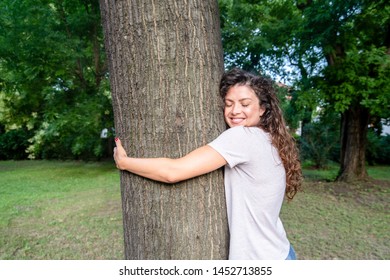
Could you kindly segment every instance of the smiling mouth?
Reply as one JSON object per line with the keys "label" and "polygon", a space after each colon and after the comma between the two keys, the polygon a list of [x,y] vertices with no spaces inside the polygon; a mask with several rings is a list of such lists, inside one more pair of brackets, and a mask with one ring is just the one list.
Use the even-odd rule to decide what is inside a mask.
{"label": "smiling mouth", "polygon": [[244,121],[246,119],[242,118],[230,118],[231,122],[231,123],[236,124],[238,124]]}

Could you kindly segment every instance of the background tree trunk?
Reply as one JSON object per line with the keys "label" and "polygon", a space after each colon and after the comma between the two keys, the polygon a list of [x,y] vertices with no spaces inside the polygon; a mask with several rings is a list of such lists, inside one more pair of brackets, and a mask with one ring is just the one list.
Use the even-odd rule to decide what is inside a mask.
{"label": "background tree trunk", "polygon": [[368,176],[365,165],[365,156],[367,137],[369,114],[367,109],[358,104],[355,104],[350,106],[342,115],[341,134],[341,162],[339,175],[337,180],[342,181],[346,181],[363,180],[368,178]]}
{"label": "background tree trunk", "polygon": [[[138,157],[179,157],[211,141],[225,129],[218,94],[218,85],[223,69],[223,64],[218,5],[216,0],[205,1],[201,0],[178,1],[174,0],[124,0],[118,1],[100,0],[106,47],[110,68],[110,76],[116,131],[116,135],[120,137],[129,156]],[[175,185],[164,185],[121,171],[121,185],[123,210],[126,259],[227,259],[228,235],[222,171],[218,171]]]}

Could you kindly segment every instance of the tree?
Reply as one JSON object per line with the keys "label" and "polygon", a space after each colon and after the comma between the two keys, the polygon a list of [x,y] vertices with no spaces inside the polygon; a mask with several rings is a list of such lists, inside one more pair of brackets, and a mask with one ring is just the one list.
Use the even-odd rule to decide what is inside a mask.
{"label": "tree", "polygon": [[[219,23],[217,2],[196,0],[188,1],[138,1],[137,6],[130,0],[116,1],[100,0],[100,3],[108,57],[116,133],[122,140],[124,146],[130,156],[139,157],[179,157],[202,145],[206,144],[224,130],[224,124],[217,92],[217,88],[223,69],[222,49],[220,39]],[[227,224],[222,175],[219,171],[171,186],[158,183],[121,171],[121,184],[125,240],[125,259],[225,259],[227,255]]]}
{"label": "tree", "polygon": [[55,0],[19,1],[4,0],[0,3],[0,124],[4,125],[6,133],[15,134],[13,130],[29,132],[18,135],[27,135],[29,156],[33,158],[74,158],[81,159],[100,158],[105,153],[100,135],[101,129],[112,127],[112,114],[110,97],[108,89],[107,67],[105,61],[99,5],[98,0],[87,0],[83,1],[73,0],[59,1]]}
{"label": "tree", "polygon": [[[339,180],[366,179],[365,158],[367,127],[372,118],[389,118],[390,94],[390,8],[386,1],[355,0],[351,1],[334,0],[324,1],[307,0],[291,1],[282,0],[274,1],[220,0],[223,8],[224,45],[230,64],[242,65],[283,77],[294,86],[301,104],[305,104],[305,116],[318,106],[336,111],[341,114],[341,159]],[[247,34],[243,40],[241,34]]]}
{"label": "tree", "polygon": [[341,113],[341,165],[338,180],[345,181],[359,180],[368,178],[365,166],[366,162],[365,158],[368,126],[371,118],[376,116],[389,117],[388,111],[390,104],[390,51],[390,11],[386,1],[374,1],[356,0],[354,1],[309,1],[301,7],[304,17],[311,19],[306,22],[304,29],[306,36],[313,36],[315,31],[318,39],[318,44],[327,63],[320,76],[317,84],[324,94],[324,100],[332,105],[335,110]]}

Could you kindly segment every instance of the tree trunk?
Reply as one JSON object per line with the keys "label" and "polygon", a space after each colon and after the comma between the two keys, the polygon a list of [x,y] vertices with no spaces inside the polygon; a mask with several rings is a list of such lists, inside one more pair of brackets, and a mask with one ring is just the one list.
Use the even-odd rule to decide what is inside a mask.
{"label": "tree trunk", "polygon": [[337,181],[350,181],[367,179],[368,177],[365,165],[365,156],[367,137],[369,114],[367,109],[358,104],[354,104],[342,114],[341,135],[341,162],[339,174]]}
{"label": "tree trunk", "polygon": [[[211,141],[224,130],[224,123],[218,95],[218,84],[223,71],[222,47],[219,26],[219,14],[217,1],[191,0],[187,1],[169,0],[160,1],[154,0],[124,0],[120,1],[100,0],[105,38],[106,49],[110,66],[110,78],[116,131],[116,135],[121,138],[128,155],[134,157],[179,157]],[[126,259],[226,259],[228,248],[228,233],[222,171],[215,172],[174,185],[166,185],[142,178],[127,172],[121,172],[121,185]]]}

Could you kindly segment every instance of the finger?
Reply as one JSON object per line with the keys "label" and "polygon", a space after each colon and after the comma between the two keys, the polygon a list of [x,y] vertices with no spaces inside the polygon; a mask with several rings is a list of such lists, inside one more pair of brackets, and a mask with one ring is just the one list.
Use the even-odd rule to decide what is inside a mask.
{"label": "finger", "polygon": [[115,153],[117,153],[113,155],[123,156],[127,156],[127,154],[123,146],[122,145],[121,140],[119,138],[115,138],[116,148]]}
{"label": "finger", "polygon": [[121,141],[119,138],[115,138],[115,143],[117,147],[122,146]]}

